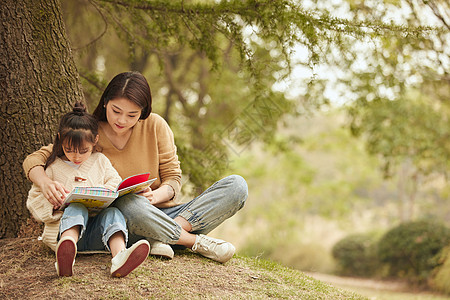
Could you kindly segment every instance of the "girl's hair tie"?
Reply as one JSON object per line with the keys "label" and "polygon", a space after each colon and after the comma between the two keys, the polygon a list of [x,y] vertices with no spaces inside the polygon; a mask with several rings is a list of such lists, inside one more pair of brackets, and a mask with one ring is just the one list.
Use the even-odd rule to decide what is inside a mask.
{"label": "girl's hair tie", "polygon": [[73,109],[73,113],[77,114],[75,115],[83,116],[86,112],[86,108],[82,102],[77,101],[74,106]]}

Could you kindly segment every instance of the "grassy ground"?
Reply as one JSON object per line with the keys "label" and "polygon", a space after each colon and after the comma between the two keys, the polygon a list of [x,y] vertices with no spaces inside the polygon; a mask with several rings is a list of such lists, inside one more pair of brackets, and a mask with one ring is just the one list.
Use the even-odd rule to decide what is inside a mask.
{"label": "grassy ground", "polygon": [[237,257],[225,264],[220,264],[191,253],[189,250],[177,251],[174,259],[169,261],[150,257],[137,269],[125,278],[118,279],[109,277],[110,256],[105,254],[85,255],[77,255],[74,276],[62,278],[57,277],[54,267],[54,254],[34,238],[18,238],[16,239],[0,239],[0,299],[56,299],[65,298],[88,299],[367,299],[350,291],[337,288],[299,272],[268,261],[253,258]]}

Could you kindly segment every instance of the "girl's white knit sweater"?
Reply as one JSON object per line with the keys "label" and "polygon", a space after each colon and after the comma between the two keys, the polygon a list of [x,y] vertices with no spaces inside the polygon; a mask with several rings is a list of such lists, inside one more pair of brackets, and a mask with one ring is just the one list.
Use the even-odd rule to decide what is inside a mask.
{"label": "girl's white knit sweater", "polygon": [[[77,169],[71,166],[58,157],[45,171],[50,179],[62,183],[69,191],[75,187],[84,186],[90,186],[103,187],[114,190],[121,181],[121,178],[107,157],[101,153],[94,153]],[[58,210],[54,210],[52,205],[44,196],[39,187],[33,184],[29,192],[26,204],[28,209],[36,220],[45,223],[44,230],[42,237],[43,242],[55,251],[57,243],[60,219],[63,212]],[[85,179],[80,182],[80,178]]]}

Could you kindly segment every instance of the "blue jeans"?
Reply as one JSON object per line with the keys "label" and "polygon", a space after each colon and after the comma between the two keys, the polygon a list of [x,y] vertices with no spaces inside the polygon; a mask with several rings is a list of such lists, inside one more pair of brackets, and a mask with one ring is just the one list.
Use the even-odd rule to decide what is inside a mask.
{"label": "blue jeans", "polygon": [[200,195],[189,202],[174,207],[166,208],[158,208],[150,204],[147,198],[134,194],[129,194],[116,199],[112,205],[120,209],[125,217],[130,235],[130,243],[143,237],[161,241],[168,244],[176,244],[180,237],[181,228],[173,219],[178,216],[182,217],[188,221],[192,226],[191,233],[198,234],[207,234],[243,207],[248,196],[248,189],[246,181],[240,176],[236,175],[231,175],[220,180],[215,183]]}
{"label": "blue jeans", "polygon": [[97,251],[106,250],[110,251],[108,244],[109,238],[115,233],[120,231],[124,234],[125,242],[128,240],[128,233],[126,227],[126,222],[124,217],[120,210],[114,207],[109,207],[102,210],[98,215],[91,217],[88,216],[88,211],[86,207],[79,203],[72,203],[65,209],[60,222],[60,234],[69,229],[75,226],[81,226],[80,235],[77,244],[78,251]]}

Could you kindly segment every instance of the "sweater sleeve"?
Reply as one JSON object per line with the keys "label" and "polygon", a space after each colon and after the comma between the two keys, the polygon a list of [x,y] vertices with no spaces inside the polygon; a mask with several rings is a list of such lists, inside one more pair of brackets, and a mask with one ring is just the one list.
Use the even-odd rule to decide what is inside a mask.
{"label": "sweater sleeve", "polygon": [[29,173],[31,169],[37,166],[44,166],[52,150],[53,146],[51,143],[50,145],[42,147],[38,150],[27,156],[23,162],[23,168],[27,178],[29,179]]}
{"label": "sweater sleeve", "polygon": [[[161,185],[169,185],[173,189],[174,193],[174,197],[169,201],[174,201],[177,197],[180,191],[181,187],[181,172],[180,163],[178,159],[176,146],[175,146],[173,133],[168,124],[162,119],[161,126],[158,126],[157,134],[159,159],[159,170],[161,181]],[[166,202],[161,204],[165,206]]]}

